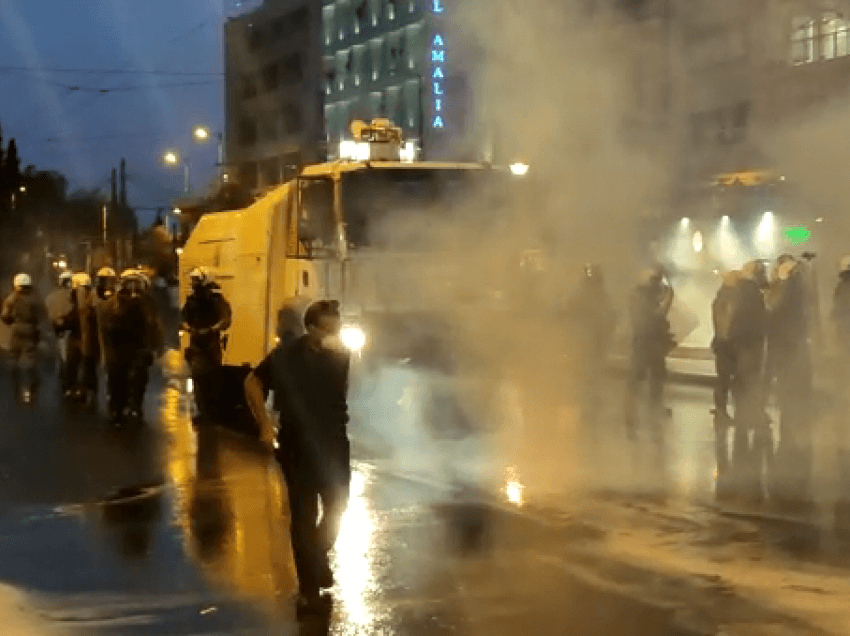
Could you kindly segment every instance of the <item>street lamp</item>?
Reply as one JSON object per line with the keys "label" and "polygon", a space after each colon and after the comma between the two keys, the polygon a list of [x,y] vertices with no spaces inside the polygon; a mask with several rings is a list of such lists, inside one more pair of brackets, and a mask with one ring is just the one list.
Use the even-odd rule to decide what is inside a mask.
{"label": "street lamp", "polygon": [[196,143],[202,144],[208,142],[214,135],[218,141],[218,158],[217,165],[219,168],[220,175],[223,180],[224,160],[224,142],[222,132],[213,133],[209,127],[204,125],[196,125],[193,129],[192,135]]}
{"label": "street lamp", "polygon": [[181,154],[178,150],[171,149],[164,152],[162,158],[164,164],[169,167],[176,167],[182,165],[184,172],[184,193],[187,195],[191,193],[190,176],[190,171],[188,161],[184,161]]}
{"label": "street lamp", "polygon": [[521,162],[517,162],[510,165],[509,168],[512,174],[520,177],[524,176],[528,173],[529,169],[529,165]]}

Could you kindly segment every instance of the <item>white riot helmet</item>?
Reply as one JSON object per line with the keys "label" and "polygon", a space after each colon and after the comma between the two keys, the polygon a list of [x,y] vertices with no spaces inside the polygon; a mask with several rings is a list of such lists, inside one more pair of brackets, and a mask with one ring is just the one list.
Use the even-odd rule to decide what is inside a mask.
{"label": "white riot helmet", "polygon": [[189,279],[192,286],[204,286],[209,285],[212,281],[212,277],[209,269],[203,266],[198,266],[191,270],[189,274]]}
{"label": "white riot helmet", "polygon": [[850,255],[845,255],[840,259],[839,264],[839,273],[843,274],[850,273]]}
{"label": "white riot helmet", "polygon": [[81,287],[91,287],[92,284],[91,279],[87,273],[81,272],[73,275],[72,280],[72,288],[77,289]]}
{"label": "white riot helmet", "polygon": [[117,277],[116,273],[114,269],[110,267],[103,267],[98,270],[97,275],[98,278],[115,278]]}
{"label": "white riot helmet", "polygon": [[13,284],[15,289],[19,289],[32,286],[32,279],[28,274],[24,273],[20,273],[15,276],[13,280]]}

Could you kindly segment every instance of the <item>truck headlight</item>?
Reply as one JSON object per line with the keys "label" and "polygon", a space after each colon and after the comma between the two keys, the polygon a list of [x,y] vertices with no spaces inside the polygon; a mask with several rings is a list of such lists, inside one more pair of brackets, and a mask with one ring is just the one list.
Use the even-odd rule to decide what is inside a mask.
{"label": "truck headlight", "polygon": [[366,345],[367,339],[365,332],[359,327],[352,325],[343,327],[340,331],[340,338],[344,346],[352,352],[357,353],[361,352]]}

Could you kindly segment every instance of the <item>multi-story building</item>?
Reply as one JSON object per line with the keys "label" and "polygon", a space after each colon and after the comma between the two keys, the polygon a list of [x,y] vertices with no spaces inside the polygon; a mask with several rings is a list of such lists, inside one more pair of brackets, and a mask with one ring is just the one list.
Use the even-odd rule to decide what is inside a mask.
{"label": "multi-story building", "polygon": [[262,188],[282,182],[294,175],[300,165],[323,159],[324,119],[323,114],[321,0],[267,0],[262,5],[227,21],[225,28],[225,108],[227,164],[235,169],[240,183],[250,188]]}
{"label": "multi-story building", "polygon": [[460,43],[453,42],[447,25],[454,0],[268,0],[227,21],[225,36],[227,164],[235,168],[240,182],[255,189],[281,182],[293,175],[298,165],[337,157],[340,142],[350,137],[350,123],[354,119],[388,118],[403,128],[406,139],[416,143],[423,158],[478,159],[478,149],[470,142],[472,105],[468,69],[460,67]]}
{"label": "multi-story building", "polygon": [[451,19],[454,0],[324,0],[322,11],[322,42],[324,49],[324,101],[325,127],[329,156],[334,157],[340,141],[349,136],[349,124],[354,119],[388,118],[403,129],[406,139],[415,141],[425,156],[432,159],[451,154],[455,158],[464,153],[458,145],[469,133],[468,122],[471,106],[467,69],[462,69],[454,57],[460,49],[452,40],[446,22]]}
{"label": "multi-story building", "polygon": [[789,0],[643,0],[641,14],[633,17],[630,30],[633,90],[627,125],[630,139],[655,144],[663,143],[672,179],[671,201],[679,214],[689,205],[703,206],[706,185],[718,174],[751,169],[777,168],[761,145],[773,127],[809,116],[813,110],[841,96],[850,65],[850,22],[840,14],[841,0],[824,0],[820,3]]}

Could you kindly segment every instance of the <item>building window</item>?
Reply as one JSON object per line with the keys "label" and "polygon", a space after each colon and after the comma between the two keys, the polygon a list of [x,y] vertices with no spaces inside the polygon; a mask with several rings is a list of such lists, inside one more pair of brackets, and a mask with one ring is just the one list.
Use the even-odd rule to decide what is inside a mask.
{"label": "building window", "polygon": [[807,17],[798,17],[793,19],[792,23],[791,44],[791,60],[793,64],[797,65],[810,63],[815,61],[815,21]]}
{"label": "building window", "polygon": [[302,56],[298,53],[292,53],[281,60],[280,65],[280,70],[281,74],[280,83],[285,86],[300,83],[303,79],[304,75],[303,71]]}
{"label": "building window", "polygon": [[279,75],[278,66],[275,62],[265,67],[262,74],[263,80],[263,86],[265,91],[272,91],[277,89],[279,85]]}
{"label": "building window", "polygon": [[283,128],[286,134],[291,135],[299,133],[302,128],[302,114],[298,105],[294,103],[288,103],[283,106],[282,113]]}
{"label": "building window", "polygon": [[241,78],[241,91],[243,99],[249,99],[255,97],[257,94],[257,90],[256,83],[254,80],[254,78],[248,75],[243,75]]}
{"label": "building window", "polygon": [[366,19],[368,11],[368,5],[367,0],[363,0],[359,1],[355,0],[356,3],[354,7],[354,30],[355,34],[360,34],[361,30],[365,29],[366,25]]}
{"label": "building window", "polygon": [[801,65],[815,62],[821,60],[829,60],[841,57],[850,56],[850,21],[843,19],[833,12],[822,13],[818,20],[810,17],[797,17],[792,20],[791,35],[791,51],[790,60],[793,65]]}
{"label": "building window", "polygon": [[278,139],[278,127],[276,119],[272,117],[267,118],[263,118],[261,122],[261,131],[263,140],[268,141],[273,141]]}
{"label": "building window", "polygon": [[246,188],[253,189],[257,187],[257,164],[254,162],[247,162],[240,165],[238,171],[238,175],[239,183]]}
{"label": "building window", "polygon": [[387,0],[386,9],[387,20],[395,20],[396,14],[396,0]]}
{"label": "building window", "polygon": [[384,67],[383,60],[384,42],[383,38],[377,38],[370,41],[371,55],[372,81],[378,81],[381,76]]}
{"label": "building window", "polygon": [[253,146],[257,140],[257,125],[255,120],[249,118],[245,118],[240,121],[238,136],[238,144],[243,147]]}
{"label": "building window", "polygon": [[820,28],[820,53],[822,59],[832,59],[838,57],[844,57],[850,55],[850,50],[848,50],[848,28],[850,28],[850,22],[839,17],[834,14],[824,14],[821,21]]}
{"label": "building window", "polygon": [[249,49],[254,50],[261,48],[264,44],[264,37],[262,31],[258,28],[250,27],[248,33],[248,45]]}
{"label": "building window", "polygon": [[742,142],[746,137],[751,107],[751,102],[741,102],[730,107],[720,108],[693,114],[691,116],[692,142],[694,147],[717,145],[730,145]]}
{"label": "building window", "polygon": [[263,185],[267,186],[275,185],[281,182],[280,166],[278,158],[271,158],[262,161],[261,168],[263,179]]}
{"label": "building window", "polygon": [[409,0],[408,3],[408,9],[409,13],[415,13],[416,9],[416,0]]}
{"label": "building window", "polygon": [[323,8],[323,19],[324,41],[325,45],[331,45],[335,29],[335,21],[334,23],[335,14],[334,5],[330,5]]}

